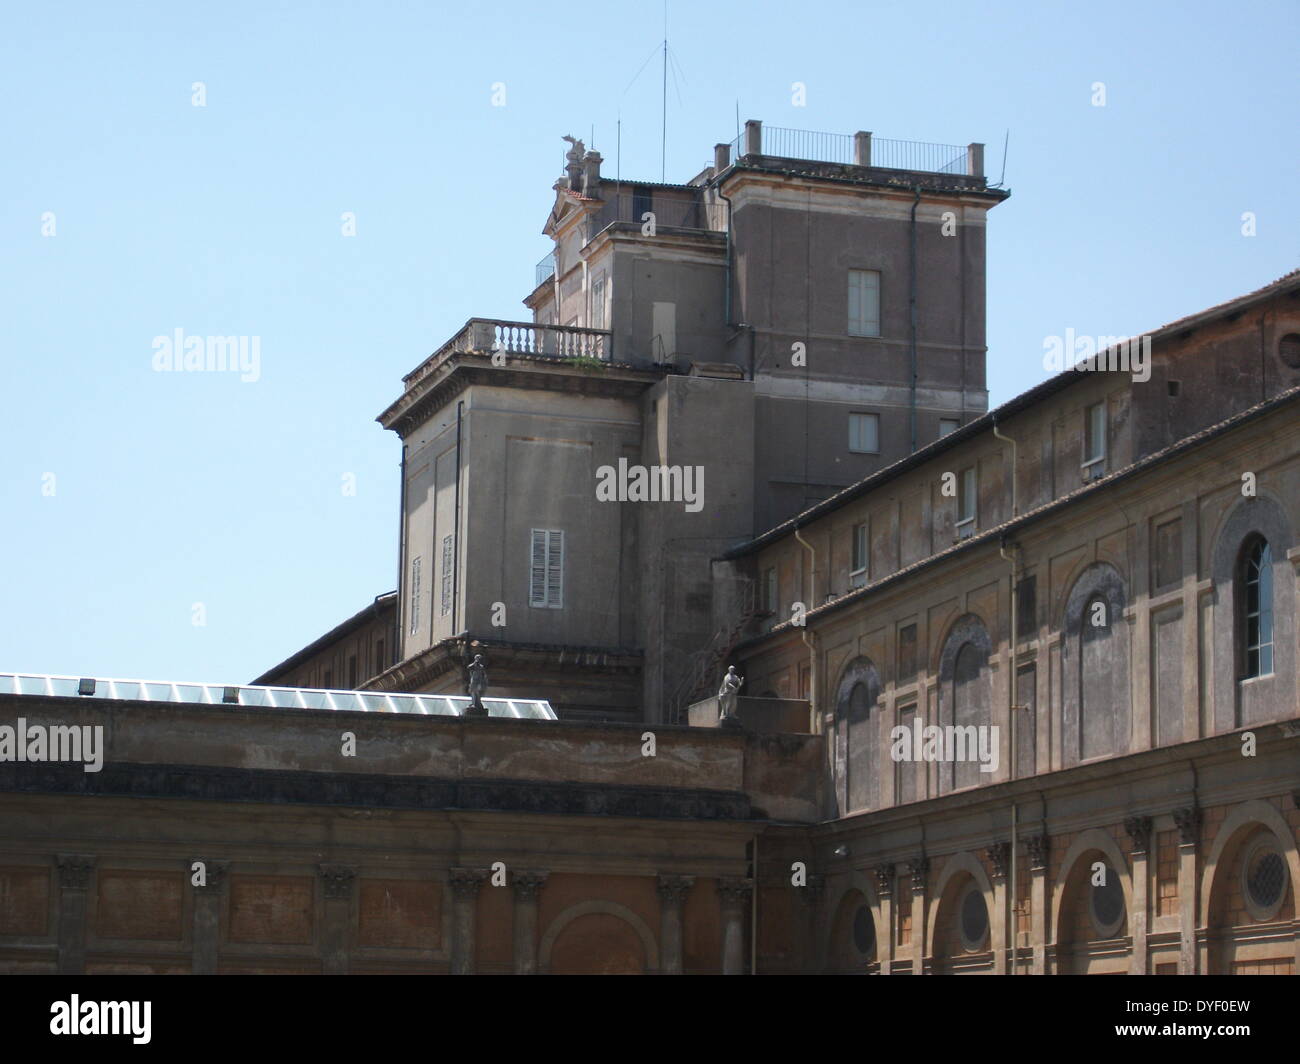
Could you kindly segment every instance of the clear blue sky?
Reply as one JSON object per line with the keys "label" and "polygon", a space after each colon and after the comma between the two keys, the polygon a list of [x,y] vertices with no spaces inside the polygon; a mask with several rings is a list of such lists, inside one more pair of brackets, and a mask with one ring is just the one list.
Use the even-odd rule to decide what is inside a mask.
{"label": "clear blue sky", "polygon": [[[4,550],[0,670],[245,682],[396,585],[399,441],[372,420],[400,391],[400,379],[471,316],[522,317],[568,132],[588,139],[615,165],[616,121],[622,115],[622,175],[660,177],[660,73],[657,59],[628,87],[664,32],[655,4],[613,3],[588,9],[503,0],[492,4],[262,2],[8,5],[0,48],[4,165],[0,174],[0,351],[4,360],[0,444],[0,535]],[[1298,265],[1296,2],[1188,3],[672,3],[667,31],[681,71],[668,92],[668,180],[685,180],[710,162],[712,144],[735,136],[736,111],[771,125],[945,143],[987,142],[990,174],[1000,173],[1004,131],[1011,129],[1005,181],[1014,195],[990,214],[987,304],[991,400],[998,404],[1042,378],[1043,337],[1065,332],[1131,335],[1262,285]],[[260,337],[260,379],[152,371],[154,337],[184,332]],[[1256,212],[1258,236],[1241,236],[1242,212]],[[340,235],[342,212],[355,212],[357,237]],[[807,84],[806,107],[791,106],[794,81]],[[206,107],[191,106],[193,82],[205,83]],[[506,106],[492,107],[492,83],[505,82]],[[1105,83],[1106,107],[1092,106],[1093,82]],[[55,236],[42,236],[44,213],[54,213]]]}

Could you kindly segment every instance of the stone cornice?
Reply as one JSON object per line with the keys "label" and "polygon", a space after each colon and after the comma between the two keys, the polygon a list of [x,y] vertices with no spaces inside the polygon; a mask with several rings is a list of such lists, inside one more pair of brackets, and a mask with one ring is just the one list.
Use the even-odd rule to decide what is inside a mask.
{"label": "stone cornice", "polygon": [[[754,814],[746,793],[692,788],[633,786],[517,779],[432,779],[423,777],[306,771],[267,770],[187,765],[161,765],[120,762],[106,764],[99,773],[85,773],[80,763],[42,765],[40,771],[16,771],[30,766],[0,765],[0,792],[95,796],[142,799],[161,798],[242,803],[367,807],[436,811],[454,810],[681,820],[749,820]],[[87,878],[94,859],[67,855],[60,858],[60,879],[72,884]]]}
{"label": "stone cornice", "polygon": [[552,391],[609,397],[634,398],[665,375],[666,370],[618,362],[605,362],[595,369],[580,368],[564,358],[508,352],[506,366],[494,366],[489,355],[450,351],[437,366],[407,390],[375,419],[385,428],[395,430],[403,439],[435,411],[445,406],[469,386],[478,385]]}
{"label": "stone cornice", "polygon": [[638,675],[643,665],[643,652],[632,648],[580,647],[484,640],[469,635],[446,639],[391,667],[362,685],[361,690],[376,691],[418,692],[427,684],[450,672],[462,669],[473,653],[482,653],[489,658],[493,675],[499,678],[502,672],[516,665],[533,674],[539,669],[576,670],[607,675]]}

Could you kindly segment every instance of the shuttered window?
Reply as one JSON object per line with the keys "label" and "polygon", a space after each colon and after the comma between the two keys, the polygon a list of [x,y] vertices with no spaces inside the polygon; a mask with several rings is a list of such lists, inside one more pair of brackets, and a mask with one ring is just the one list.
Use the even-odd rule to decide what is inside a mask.
{"label": "shuttered window", "polygon": [[421,581],[422,557],[417,557],[412,560],[411,567],[411,581],[409,606],[410,618],[410,632],[413,636],[419,631],[420,621]]}
{"label": "shuttered window", "polygon": [[855,336],[880,336],[880,272],[867,270],[848,270],[848,334]]}
{"label": "shuttered window", "polygon": [[445,616],[450,612],[452,605],[454,572],[453,555],[453,535],[446,535],[443,540],[442,546],[441,595],[441,614]]}
{"label": "shuttered window", "polygon": [[548,608],[563,608],[564,531],[558,530],[548,530],[532,529],[531,533],[530,556],[530,582],[529,603],[531,607]]}

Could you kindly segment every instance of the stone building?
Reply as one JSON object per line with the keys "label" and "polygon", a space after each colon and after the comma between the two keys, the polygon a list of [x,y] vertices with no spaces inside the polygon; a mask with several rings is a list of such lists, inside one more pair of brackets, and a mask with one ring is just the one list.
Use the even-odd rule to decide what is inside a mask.
{"label": "stone building", "polygon": [[[393,668],[363,681],[376,688],[412,691],[460,691],[470,645],[488,654],[501,689],[548,698],[565,719],[679,721],[711,662],[700,648],[713,637],[710,559],[985,412],[985,213],[1008,196],[983,177],[982,145],[949,146],[768,129],[752,121],[735,144],[716,146],[712,165],[681,185],[620,181],[601,174],[602,158],[575,140],[544,227],[555,248],[539,266],[527,323],[474,318],[404,378],[404,391],[378,419],[402,439],[401,554]],[[646,504],[630,483],[639,468],[668,501]],[[617,480],[612,497],[597,493],[603,479]]]}
{"label": "stone building", "polygon": [[[766,612],[731,657],[755,695],[812,700],[812,730],[826,738],[826,820],[811,835],[793,831],[783,857],[803,860],[810,844],[826,876],[822,968],[910,971],[1159,972],[1294,972],[1300,937],[1295,908],[1300,752],[1295,656],[1300,510],[1300,274],[1157,330],[1142,375],[1119,371],[1066,372],[726,555],[727,579],[764,587]],[[965,753],[915,742],[928,728],[955,729],[972,741]],[[751,707],[753,727],[774,703]]]}
{"label": "stone building", "polygon": [[[549,222],[559,266],[529,296],[533,324],[476,321],[416,370],[382,420],[404,439],[402,585],[259,679],[290,691],[0,677],[0,972],[163,972],[1295,974],[1300,958],[1300,701],[1296,667],[1300,553],[1300,272],[1129,341],[1097,340],[1093,358],[986,412],[982,396],[982,215],[1003,194],[984,186],[975,145],[963,174],[886,167],[867,134],[852,138],[853,162],[823,163],[766,155],[751,124],[745,151],[683,186],[607,186],[594,155],[574,149]],[[594,501],[596,470],[619,462],[704,466],[705,505]],[[915,360],[893,278],[913,247],[952,288],[936,302],[920,295]],[[100,735],[103,767],[14,756],[17,729],[45,736]],[[784,306],[776,264],[859,222],[863,232],[819,258],[808,292]],[[880,338],[798,326],[800,313],[862,318],[872,284],[848,272],[878,272]],[[492,717],[465,717],[460,673],[468,652],[488,656]],[[729,664],[744,677],[735,728],[720,727],[712,690]],[[938,243],[948,209],[971,225],[961,244]],[[853,449],[870,439],[861,416],[879,416],[878,455]],[[805,343],[806,365],[776,362],[793,343]],[[717,214],[724,227],[672,225]]]}

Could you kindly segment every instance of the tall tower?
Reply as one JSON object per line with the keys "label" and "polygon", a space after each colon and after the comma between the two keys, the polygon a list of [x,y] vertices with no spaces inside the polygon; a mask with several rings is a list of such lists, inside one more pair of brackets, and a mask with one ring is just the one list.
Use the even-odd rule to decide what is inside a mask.
{"label": "tall tower", "polygon": [[[768,130],[751,121],[738,144],[717,146],[713,164],[682,185],[613,181],[601,176],[601,157],[573,138],[544,231],[555,243],[526,299],[532,322],[474,319],[405,379],[404,393],[379,419],[402,436],[404,450],[400,627],[402,660],[393,683],[420,690],[455,690],[466,655],[486,650],[496,693],[549,698],[562,715],[676,721],[758,602],[755,589],[717,589],[712,559],[984,411],[984,215],[1008,194],[985,185],[980,146],[952,147]],[[665,492],[640,493],[623,472],[640,470]]]}

